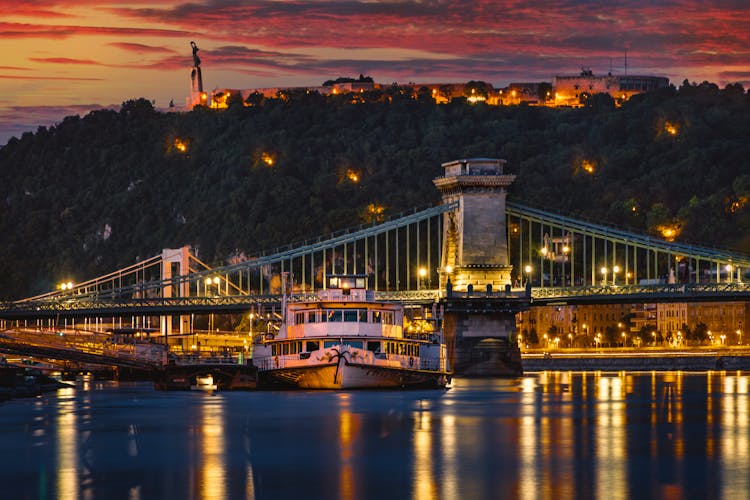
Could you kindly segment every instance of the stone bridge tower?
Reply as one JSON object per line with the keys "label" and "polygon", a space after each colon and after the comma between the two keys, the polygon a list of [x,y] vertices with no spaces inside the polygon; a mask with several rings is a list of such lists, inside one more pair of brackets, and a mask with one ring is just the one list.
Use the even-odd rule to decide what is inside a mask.
{"label": "stone bridge tower", "polygon": [[471,286],[475,291],[485,291],[489,285],[496,291],[504,289],[505,285],[511,283],[510,278],[512,267],[509,263],[505,209],[506,189],[515,179],[515,175],[503,174],[504,159],[474,158],[444,163],[445,176],[434,179],[434,184],[441,192],[444,205],[457,202],[458,208],[444,215],[440,277],[441,290],[446,288],[449,278],[454,290],[464,292]]}
{"label": "stone bridge tower", "polygon": [[432,181],[442,194],[444,204],[456,204],[456,209],[444,215],[440,285],[446,292],[442,303],[444,307],[444,331],[451,365],[456,375],[471,376],[514,376],[522,373],[520,352],[515,337],[515,314],[530,307],[529,292],[511,292],[511,267],[509,260],[506,226],[506,189],[515,179],[514,175],[503,174],[504,159],[474,158],[444,163],[445,175]]}

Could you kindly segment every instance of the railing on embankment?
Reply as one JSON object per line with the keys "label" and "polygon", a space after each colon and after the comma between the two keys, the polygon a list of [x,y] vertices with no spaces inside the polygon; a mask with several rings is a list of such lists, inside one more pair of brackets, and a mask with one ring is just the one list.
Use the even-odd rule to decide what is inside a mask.
{"label": "railing on embankment", "polygon": [[743,351],[732,349],[700,350],[627,351],[614,349],[600,352],[564,352],[560,351],[539,353],[522,353],[523,372],[552,371],[602,371],[606,372],[627,371],[669,371],[750,370],[750,351]]}
{"label": "railing on embankment", "polygon": [[0,335],[0,351],[5,353],[93,364],[144,369],[151,369],[163,366],[166,362],[166,346],[159,344],[127,344],[113,343],[108,335],[91,332],[36,330],[15,329],[3,331]]}

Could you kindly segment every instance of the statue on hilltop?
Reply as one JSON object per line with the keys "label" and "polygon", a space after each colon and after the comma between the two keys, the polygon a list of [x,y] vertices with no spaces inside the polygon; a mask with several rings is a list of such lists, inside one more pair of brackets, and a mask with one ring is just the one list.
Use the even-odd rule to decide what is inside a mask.
{"label": "statue on hilltop", "polygon": [[197,54],[200,49],[199,49],[197,45],[194,41],[190,41],[190,44],[192,48],[192,54],[194,63],[194,67],[199,67],[201,63],[200,59]]}

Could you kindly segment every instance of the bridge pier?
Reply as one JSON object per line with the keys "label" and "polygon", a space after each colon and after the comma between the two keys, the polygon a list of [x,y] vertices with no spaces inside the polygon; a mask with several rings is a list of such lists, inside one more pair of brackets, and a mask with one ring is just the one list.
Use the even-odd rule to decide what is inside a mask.
{"label": "bridge pier", "polygon": [[445,175],[432,181],[442,194],[443,204],[457,204],[457,210],[444,214],[440,278],[440,287],[448,291],[444,300],[444,329],[451,365],[455,374],[461,376],[512,376],[522,374],[520,351],[515,339],[515,314],[529,307],[529,295],[513,295],[510,291],[512,266],[509,259],[505,210],[506,189],[515,179],[514,175],[503,174],[504,159],[474,158],[444,163]]}
{"label": "bridge pier", "polygon": [[517,376],[523,373],[520,351],[516,339],[516,314],[529,308],[529,298],[525,296],[510,295],[504,296],[500,294],[474,297],[466,295],[460,297],[450,294],[443,300],[444,310],[444,333],[448,349],[448,356],[455,375],[476,377],[491,376]]}

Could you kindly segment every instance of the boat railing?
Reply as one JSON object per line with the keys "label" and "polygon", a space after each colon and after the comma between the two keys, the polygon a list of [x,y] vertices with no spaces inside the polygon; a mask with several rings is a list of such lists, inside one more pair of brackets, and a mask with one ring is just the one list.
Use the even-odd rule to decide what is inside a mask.
{"label": "boat railing", "polygon": [[[362,351],[356,351],[357,355],[353,358],[347,357],[348,360],[354,361],[359,364],[382,365],[394,368],[407,368],[428,371],[441,371],[441,363],[439,358],[414,356],[409,356],[401,354],[392,354],[380,352]],[[295,355],[283,355],[255,357],[253,363],[259,371],[263,371],[304,365],[311,354],[303,352]],[[297,363],[302,360],[304,363]]]}

